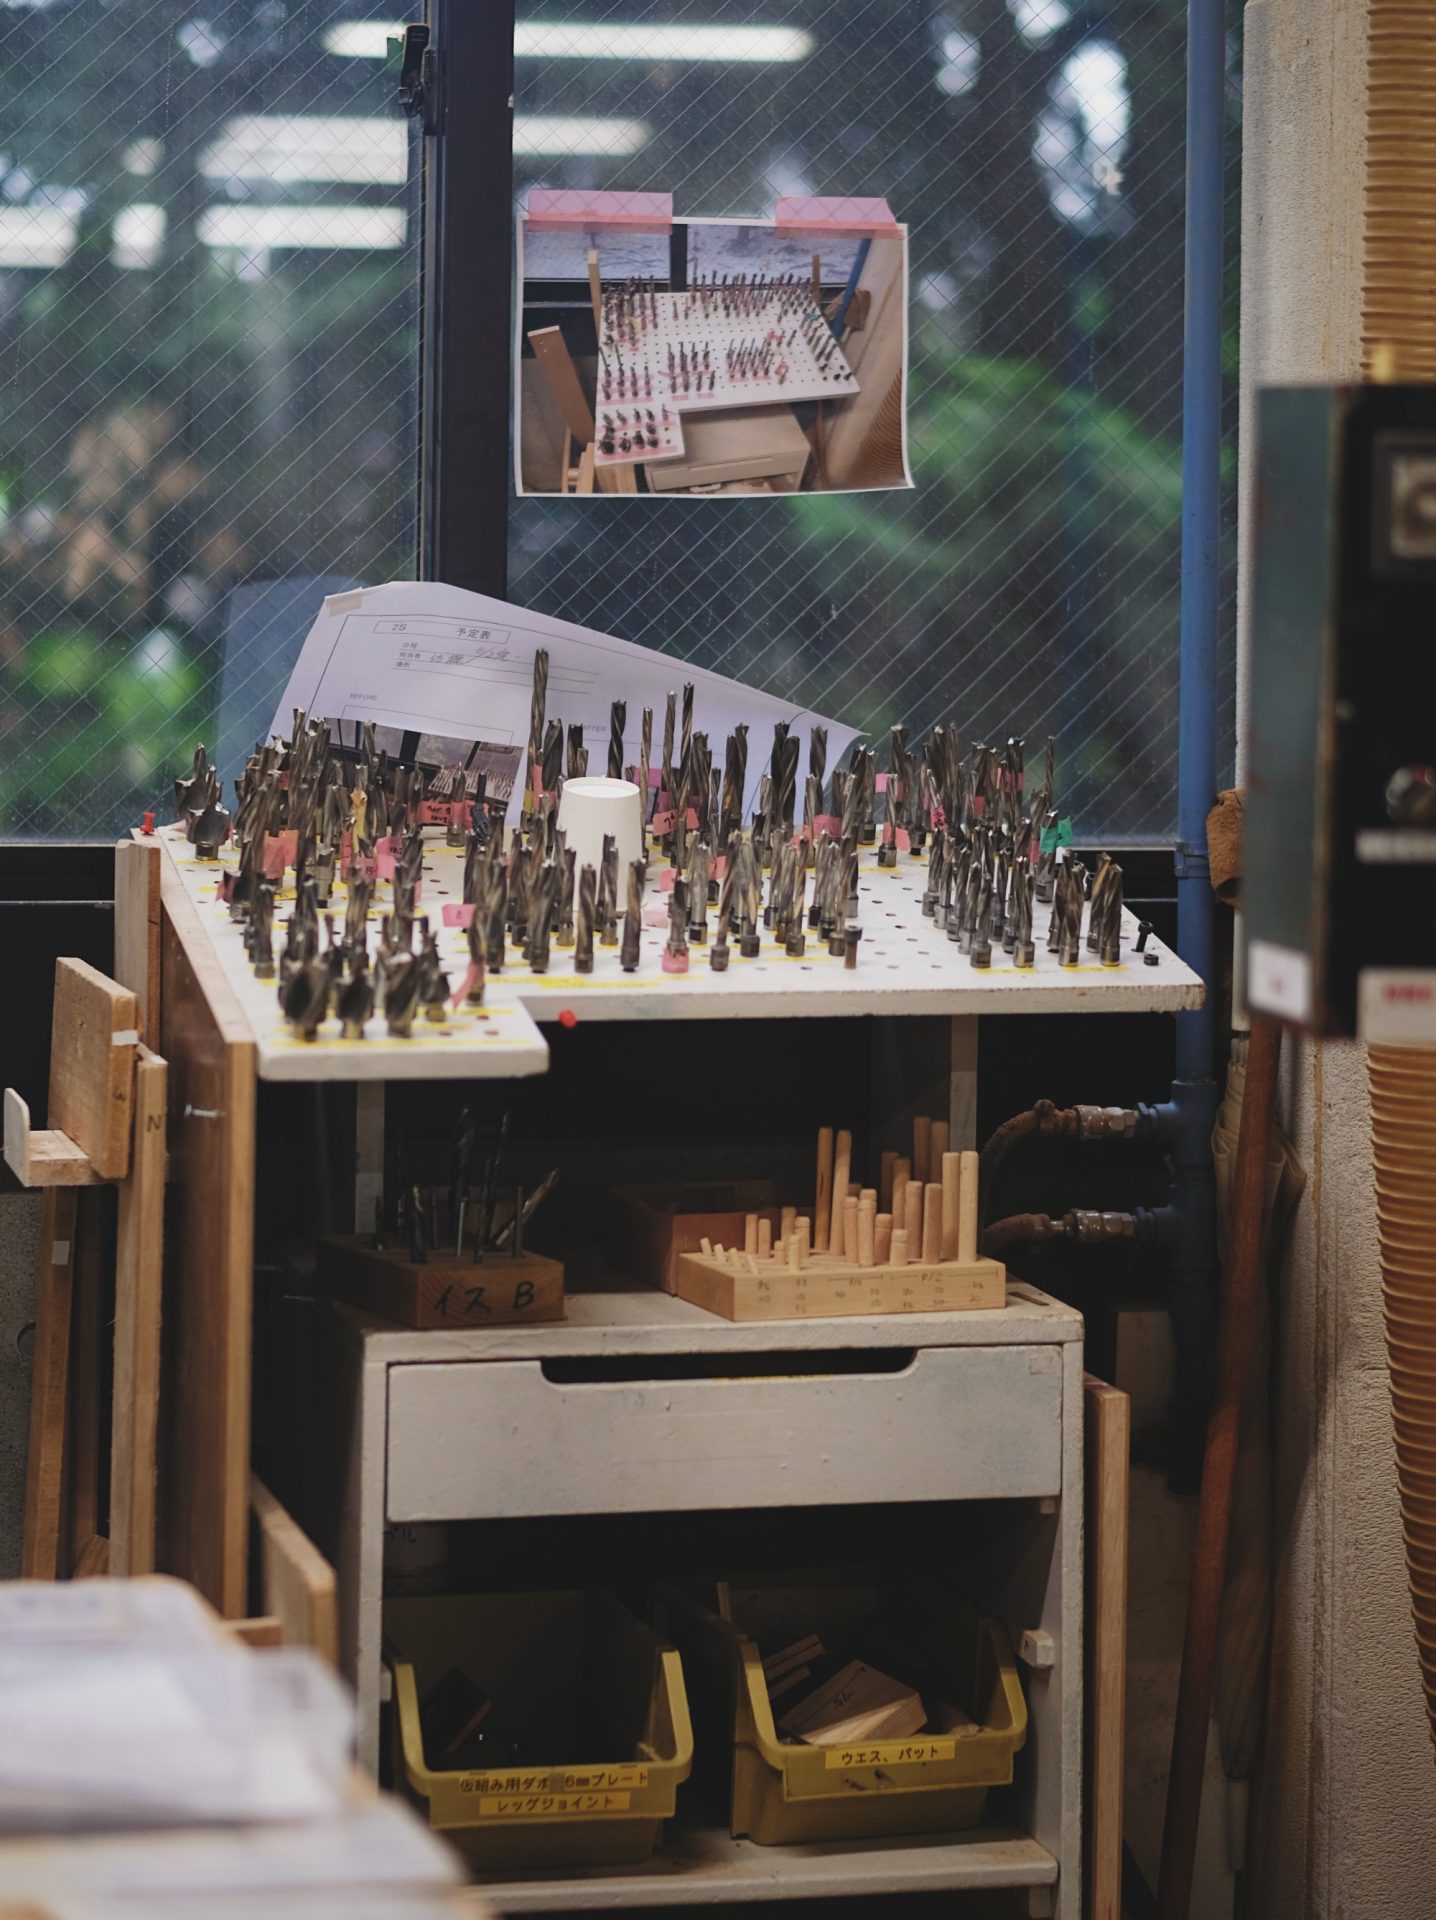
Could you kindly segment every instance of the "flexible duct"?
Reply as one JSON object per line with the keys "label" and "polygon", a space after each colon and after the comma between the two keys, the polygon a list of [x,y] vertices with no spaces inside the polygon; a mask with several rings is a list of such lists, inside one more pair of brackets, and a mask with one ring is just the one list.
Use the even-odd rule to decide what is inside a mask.
{"label": "flexible duct", "polygon": [[[1436,1170],[1436,1052],[1372,1046],[1369,1055],[1374,1157],[1398,1480],[1416,1636],[1431,1733],[1436,1740]],[[1363,353],[1366,370],[1377,378],[1409,382],[1436,381],[1436,10],[1429,0],[1369,0],[1366,238],[1363,297]]]}

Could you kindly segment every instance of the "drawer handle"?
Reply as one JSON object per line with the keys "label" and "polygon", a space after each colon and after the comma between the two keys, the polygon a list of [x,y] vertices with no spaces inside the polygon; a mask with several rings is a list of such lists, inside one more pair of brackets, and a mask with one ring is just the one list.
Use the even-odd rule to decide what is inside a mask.
{"label": "drawer handle", "polygon": [[541,1361],[542,1377],[554,1384],[562,1385],[717,1380],[758,1380],[769,1378],[898,1375],[909,1371],[916,1362],[916,1348],[868,1350],[854,1349],[831,1351],[694,1356],[685,1355],[590,1357],[552,1356]]}

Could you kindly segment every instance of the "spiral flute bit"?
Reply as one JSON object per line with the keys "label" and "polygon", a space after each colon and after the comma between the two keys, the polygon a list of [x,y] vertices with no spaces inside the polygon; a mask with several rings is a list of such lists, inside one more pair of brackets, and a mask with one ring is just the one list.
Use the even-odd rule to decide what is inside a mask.
{"label": "spiral flute bit", "polygon": [[564,750],[564,733],[561,721],[555,720],[548,723],[542,750],[542,781],[544,793],[544,810],[550,815],[555,814],[562,785],[562,762]]}
{"label": "spiral flute bit", "polygon": [[343,1037],[352,1041],[364,1038],[365,1025],[373,1010],[374,990],[368,971],[368,953],[361,947],[353,953],[349,972],[339,989],[336,1002],[336,1011],[341,1022]]}
{"label": "spiral flute bit", "polygon": [[1014,963],[1019,969],[1028,970],[1035,967],[1036,953],[1032,929],[1033,919],[1034,877],[1030,859],[1020,855],[1013,865],[1013,907],[1012,926]]}
{"label": "spiral flute bit", "polygon": [[584,745],[584,730],[581,723],[570,724],[567,730],[567,750],[566,777],[571,779],[584,776],[587,770],[587,751]]}
{"label": "spiral flute bit", "polygon": [[1117,967],[1121,965],[1121,926],[1123,899],[1123,872],[1121,866],[1114,862],[1108,867],[1108,878],[1104,906],[1104,917],[1099,939],[1099,960],[1104,967]]}
{"label": "spiral flute bit", "polygon": [[640,845],[642,857],[646,863],[648,855],[648,823],[651,811],[651,765],[653,722],[653,709],[645,706],[642,711],[638,767],[640,819]]}
{"label": "spiral flute bit", "polygon": [[641,859],[629,863],[627,876],[626,901],[620,958],[623,969],[629,973],[637,970],[641,952],[642,906],[645,877],[645,864]]}
{"label": "spiral flute bit", "polygon": [[553,915],[559,874],[556,867],[546,863],[531,891],[528,946],[527,955],[531,970],[536,973],[546,973],[549,963]]}
{"label": "spiral flute bit", "polygon": [[420,922],[421,946],[418,958],[419,968],[418,997],[424,1009],[425,1017],[430,1023],[439,1024],[447,1017],[449,986],[448,977],[441,964],[435,936],[425,916]]}
{"label": "spiral flute bit", "polygon": [[365,947],[367,935],[367,920],[374,891],[373,884],[367,880],[353,879],[349,882],[345,912],[344,933],[345,945],[352,950],[361,950]]}
{"label": "spiral flute bit", "polygon": [[669,899],[669,935],[662,958],[662,970],[671,973],[686,973],[689,969],[689,951],[686,937],[687,893],[686,882],[677,879]]}
{"label": "spiral flute bit", "polygon": [[598,887],[595,925],[600,945],[607,947],[616,946],[618,942],[617,909],[618,860],[616,838],[606,834],[603,838],[601,860],[598,875]]}
{"label": "spiral flute bit", "polygon": [[537,804],[541,769],[541,754],[544,731],[549,670],[549,656],[547,650],[539,649],[534,653],[529,743],[528,748],[528,791],[525,801],[525,812],[531,811]]}
{"label": "spiral flute bit", "polygon": [[624,732],[626,725],[626,702],[616,700],[611,703],[607,764],[607,776],[611,779],[621,779],[623,775]]}
{"label": "spiral flute bit", "polygon": [[574,965],[576,973],[587,974],[593,972],[594,958],[594,939],[597,916],[597,871],[591,864],[585,864],[580,871],[577,888],[576,924]]}
{"label": "spiral flute bit", "polygon": [[557,901],[555,911],[555,942],[561,948],[571,948],[575,941],[576,851],[565,846],[559,858],[559,877]]}
{"label": "spiral flute bit", "polygon": [[485,960],[487,972],[498,974],[504,967],[509,883],[506,869],[498,867],[488,891],[487,910],[487,924],[485,930]]}
{"label": "spiral flute bit", "polygon": [[1087,950],[1098,952],[1105,925],[1106,898],[1111,870],[1114,864],[1110,854],[1104,852],[1100,857],[1092,879],[1090,891],[1090,909],[1086,942]]}
{"label": "spiral flute bit", "polygon": [[694,944],[706,943],[709,875],[711,862],[708,846],[701,839],[695,841],[690,855],[687,872],[688,910],[688,939]]}

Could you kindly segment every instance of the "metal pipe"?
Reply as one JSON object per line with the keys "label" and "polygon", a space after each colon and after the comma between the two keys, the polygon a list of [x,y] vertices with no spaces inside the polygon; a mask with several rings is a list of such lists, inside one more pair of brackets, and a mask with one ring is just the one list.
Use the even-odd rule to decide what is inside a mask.
{"label": "metal pipe", "polygon": [[[1213,913],[1204,826],[1216,792],[1216,690],[1219,596],[1225,13],[1224,0],[1188,0],[1182,535],[1179,742],[1176,866],[1179,953],[1205,984],[1204,1007],[1177,1016],[1176,1069],[1172,1103],[1173,1205],[1183,1225],[1173,1247],[1170,1304],[1176,1353],[1174,1425],[1194,1442],[1200,1428],[1216,1291],[1215,1190],[1209,1150],[1215,1114]],[[1187,1479],[1178,1460],[1174,1480]]]}

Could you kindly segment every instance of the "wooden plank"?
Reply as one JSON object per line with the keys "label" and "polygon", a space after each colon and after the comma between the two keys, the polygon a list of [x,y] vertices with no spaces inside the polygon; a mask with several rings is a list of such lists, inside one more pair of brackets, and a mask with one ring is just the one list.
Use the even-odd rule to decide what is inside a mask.
{"label": "wooden plank", "polygon": [[73,1265],[77,1196],[72,1189],[52,1188],[45,1192],[42,1210],[37,1286],[21,1572],[25,1578],[54,1579],[59,1573],[72,1299]]}
{"label": "wooden plank", "polygon": [[116,844],[115,862],[114,979],[135,995],[140,1040],[153,1047],[157,1046],[159,1032],[161,851],[156,839],[125,839]]}
{"label": "wooden plank", "polygon": [[78,1197],[73,1259],[72,1338],[68,1402],[69,1424],[66,1508],[69,1534],[68,1569],[75,1570],[103,1525],[100,1491],[102,1434],[104,1425],[105,1349],[110,1339],[107,1295],[109,1220],[108,1196],[89,1192]]}
{"label": "wooden plank", "polygon": [[593,316],[597,336],[601,344],[603,337],[602,292],[599,260],[597,250],[590,247],[587,252],[587,272]]}
{"label": "wooden plank", "polygon": [[129,1165],[132,1094],[138,1018],[136,996],[81,960],[63,957],[56,962],[48,1116],[51,1126],[67,1134],[88,1157],[102,1179],[123,1178]]}
{"label": "wooden plank", "polygon": [[247,1024],[180,878],[168,861],[162,871],[161,984],[161,1051],[168,1064],[169,1224],[165,1253],[165,1358],[160,1407],[162,1472],[158,1491],[157,1560],[160,1567],[189,1580],[226,1617],[238,1617],[246,1610],[255,1122],[255,1048]]}
{"label": "wooden plank", "polygon": [[111,1572],[109,1540],[104,1535],[92,1534],[75,1555],[72,1577],[78,1579],[105,1577]]}
{"label": "wooden plank", "polygon": [[415,1264],[398,1248],[375,1249],[364,1236],[345,1236],[319,1242],[315,1282],[325,1291],[411,1328],[430,1329],[562,1320],[565,1308],[563,1264],[540,1255],[506,1256],[490,1255],[480,1264],[439,1254],[422,1264]]}
{"label": "wooden plank", "polygon": [[19,1181],[26,1188],[76,1187],[100,1184],[101,1178],[88,1157],[65,1133],[54,1129],[32,1130],[28,1105],[14,1088],[4,1089],[4,1158]]}
{"label": "wooden plank", "polygon": [[154,1571],[157,1468],[156,1452],[160,1390],[166,1152],[166,1062],[141,1044],[136,1072],[134,1141],[130,1173],[119,1188],[117,1235],[109,1529],[112,1572],[129,1577]]}
{"label": "wooden plank", "polygon": [[596,439],[594,417],[560,328],[553,326],[529,331],[527,336],[540,368],[559,407],[570,434],[583,447]]}
{"label": "wooden plank", "polygon": [[281,1622],[277,1617],[270,1615],[259,1615],[227,1622],[224,1628],[230,1636],[241,1644],[252,1649],[271,1649],[282,1647],[286,1642]]}
{"label": "wooden plank", "polygon": [[256,1476],[250,1482],[251,1505],[256,1525],[260,1597],[267,1614],[278,1620],[284,1645],[309,1646],[331,1664],[338,1666],[337,1584],[334,1570],[282,1505]]}
{"label": "wooden plank", "polygon": [[1086,1802],[1088,1920],[1122,1920],[1121,1894],[1126,1641],[1130,1401],[1126,1394],[1086,1374],[1084,1378],[1086,1547],[1085,1570],[1086,1631],[1084,1794]]}
{"label": "wooden plank", "polygon": [[982,1260],[880,1267],[812,1260],[801,1271],[761,1261],[756,1272],[702,1255],[682,1254],[677,1261],[675,1290],[680,1298],[734,1321],[958,1311],[999,1308],[1005,1304],[1005,1267],[999,1261]]}

